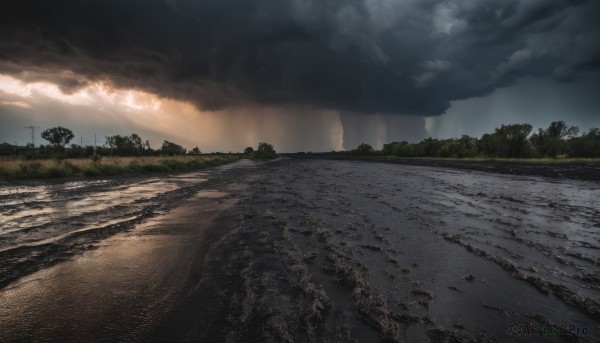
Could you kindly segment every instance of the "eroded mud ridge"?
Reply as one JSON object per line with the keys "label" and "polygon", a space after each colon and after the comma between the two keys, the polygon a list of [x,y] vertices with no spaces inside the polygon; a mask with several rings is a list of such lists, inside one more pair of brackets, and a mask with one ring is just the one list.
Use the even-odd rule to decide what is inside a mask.
{"label": "eroded mud ridge", "polygon": [[[196,288],[196,303],[203,307],[190,326],[195,330],[182,330],[181,337],[215,341],[300,341],[369,342],[373,341],[414,342],[571,341],[597,341],[600,337],[600,186],[594,183],[409,166],[322,160],[281,160],[260,167],[246,180],[248,184],[237,207],[230,211],[231,219],[221,224],[232,228],[214,244],[203,275]],[[517,328],[525,324],[566,328],[567,333],[560,335],[521,337]],[[586,334],[569,332],[571,326],[585,330]]]}

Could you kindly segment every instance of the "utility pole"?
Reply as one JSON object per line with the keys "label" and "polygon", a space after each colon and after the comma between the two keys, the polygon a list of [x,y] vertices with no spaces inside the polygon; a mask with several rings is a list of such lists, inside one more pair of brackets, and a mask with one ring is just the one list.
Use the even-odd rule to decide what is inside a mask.
{"label": "utility pole", "polygon": [[80,147],[83,147],[83,140],[82,135],[80,136],[81,142]]}
{"label": "utility pole", "polygon": [[32,142],[32,147],[35,148],[35,137],[34,132],[35,128],[40,128],[36,126],[28,126],[23,128],[29,128],[31,130]]}

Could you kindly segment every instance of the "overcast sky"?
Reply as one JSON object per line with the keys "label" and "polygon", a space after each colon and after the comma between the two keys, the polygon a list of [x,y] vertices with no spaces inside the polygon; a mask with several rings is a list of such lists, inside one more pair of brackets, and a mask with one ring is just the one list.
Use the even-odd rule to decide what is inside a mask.
{"label": "overcast sky", "polygon": [[96,133],[100,144],[106,135],[138,133],[157,147],[164,138],[206,151],[237,151],[266,140],[282,151],[323,151],[352,148],[364,141],[377,147],[394,140],[417,141],[427,136],[444,138],[466,134],[478,136],[504,123],[527,122],[538,128],[560,118],[583,129],[600,126],[600,1],[592,0],[260,0],[82,0],[32,1],[3,1],[0,7],[0,141],[24,143],[31,140],[27,125],[39,126],[36,143],[40,144],[39,130],[58,125],[73,129],[77,143],[92,144]]}

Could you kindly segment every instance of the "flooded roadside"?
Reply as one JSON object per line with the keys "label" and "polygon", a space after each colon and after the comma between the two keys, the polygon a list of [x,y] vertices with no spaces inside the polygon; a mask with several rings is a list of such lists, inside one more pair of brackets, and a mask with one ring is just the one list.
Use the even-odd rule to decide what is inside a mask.
{"label": "flooded roadside", "polygon": [[162,322],[188,289],[190,272],[195,261],[202,261],[210,245],[205,236],[209,235],[212,222],[221,212],[235,204],[236,199],[226,192],[202,191],[196,195],[184,201],[175,209],[166,214],[148,220],[132,229],[97,243],[95,249],[81,253],[74,258],[24,277],[0,291],[0,342],[59,342],[103,341],[142,342],[151,330]]}
{"label": "flooded roadside", "polygon": [[[210,248],[210,244],[221,234],[213,225],[214,220],[237,202],[237,197],[243,186],[236,182],[237,175],[250,172],[256,163],[248,161],[239,162],[207,170],[202,173],[184,174],[147,179],[139,178],[77,181],[80,187],[72,187],[73,181],[49,183],[45,189],[73,189],[73,192],[47,192],[48,196],[60,200],[58,205],[49,198],[46,206],[63,206],[67,208],[78,208],[79,212],[90,213],[87,209],[105,208],[102,212],[110,218],[107,223],[100,217],[79,226],[74,218],[80,218],[76,212],[51,211],[60,218],[54,230],[50,230],[39,240],[28,239],[27,234],[20,238],[21,245],[4,249],[0,254],[2,259],[3,279],[7,284],[0,291],[0,342],[55,342],[107,341],[138,342],[147,341],[149,333],[162,323],[184,295],[194,287],[194,276]],[[154,211],[131,222],[130,214],[112,210],[113,202],[120,202],[134,211]],[[18,276],[11,280],[6,277],[5,270],[13,271]],[[24,251],[21,259],[12,258],[15,251]],[[19,210],[4,215],[19,219]],[[39,185],[19,185],[20,192],[29,187],[42,187]],[[71,224],[57,233],[61,221]],[[19,239],[18,230],[5,230]],[[87,196],[86,206],[75,206]],[[39,255],[46,258],[37,265]],[[21,206],[27,207],[24,197]],[[144,193],[135,195],[143,187]],[[92,201],[100,197],[103,201]]]}
{"label": "flooded roadside", "polygon": [[20,277],[90,249],[94,249],[94,244],[105,238],[128,229],[150,218],[167,212],[202,189],[209,176],[214,177],[226,170],[253,163],[246,161],[240,161],[230,165],[214,168],[207,171],[156,177],[122,177],[60,181],[38,181],[3,184],[0,190],[0,288]]}
{"label": "flooded roadside", "polygon": [[[100,247],[75,253],[78,257],[49,268],[42,266],[0,291],[0,321],[6,336],[41,341],[65,332],[66,341],[114,339],[125,341],[354,341],[493,342],[597,341],[600,337],[600,183],[392,164],[339,161],[284,159],[248,168],[194,176],[191,181],[159,180],[181,186],[178,191],[165,186],[149,188],[157,192],[131,201],[127,207],[147,206],[157,213],[106,240],[85,233],[83,247]],[[64,240],[51,235],[37,240],[21,238],[15,230],[5,234],[24,247],[8,247],[3,253],[22,250],[33,252],[24,259],[31,264],[30,256],[44,256],[41,240],[54,240],[52,246]],[[70,231],[48,230],[53,234],[79,237],[81,226]],[[530,328],[547,329],[545,334],[533,334]],[[77,218],[76,211],[62,220]],[[108,200],[96,206],[112,206]],[[82,200],[73,192],[74,203]],[[115,213],[114,219],[129,217]]]}

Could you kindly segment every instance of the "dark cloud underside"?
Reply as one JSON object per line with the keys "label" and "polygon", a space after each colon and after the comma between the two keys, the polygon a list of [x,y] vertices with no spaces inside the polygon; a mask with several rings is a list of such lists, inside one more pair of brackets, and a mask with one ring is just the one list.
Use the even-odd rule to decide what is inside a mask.
{"label": "dark cloud underside", "polygon": [[71,92],[91,81],[103,80],[120,87],[133,87],[176,99],[190,100],[201,108],[217,109],[231,106],[295,104],[353,112],[422,115],[439,115],[447,109],[451,101],[485,95],[500,87],[510,85],[523,76],[551,76],[560,81],[577,82],[581,75],[600,69],[600,1],[518,0],[458,1],[414,0],[403,1],[243,0],[132,0],[42,1],[3,1],[0,7],[0,72],[29,80],[49,80]]}

